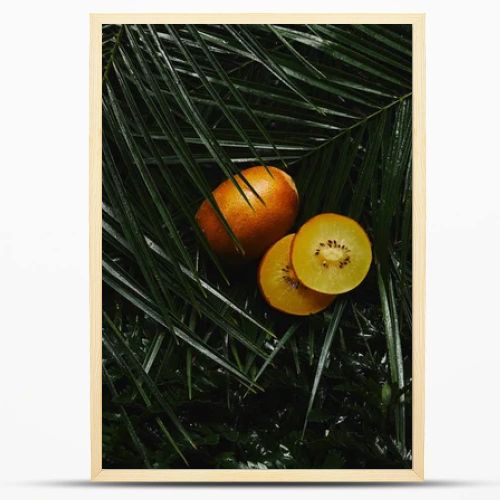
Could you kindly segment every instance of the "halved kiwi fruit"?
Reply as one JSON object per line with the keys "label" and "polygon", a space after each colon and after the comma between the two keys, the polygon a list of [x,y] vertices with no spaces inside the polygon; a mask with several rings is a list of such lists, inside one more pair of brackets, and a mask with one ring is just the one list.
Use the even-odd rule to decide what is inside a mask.
{"label": "halved kiwi fruit", "polygon": [[303,316],[313,314],[322,310],[333,302],[335,295],[320,293],[304,286],[297,278],[290,262],[290,254],[294,233],[282,238],[269,249],[262,259],[258,271],[258,281],[261,292],[268,304],[281,311],[289,314]]}
{"label": "halved kiwi fruit", "polygon": [[300,282],[310,289],[327,294],[338,294],[350,291],[361,283],[367,274],[371,264],[372,258],[371,244],[363,228],[354,220],[348,217],[333,213],[325,213],[312,218],[301,227],[293,241],[291,256],[293,268]]}

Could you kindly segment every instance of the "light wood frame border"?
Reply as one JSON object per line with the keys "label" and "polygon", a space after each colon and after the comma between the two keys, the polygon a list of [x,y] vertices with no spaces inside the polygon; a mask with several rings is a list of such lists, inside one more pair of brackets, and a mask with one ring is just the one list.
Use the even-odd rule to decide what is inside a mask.
{"label": "light wood frame border", "polygon": [[[417,482],[424,480],[424,337],[425,315],[425,212],[426,208],[425,197],[425,14],[286,14],[282,13],[256,14],[207,14],[99,13],[90,15],[90,137],[89,211],[90,223],[90,306],[91,440],[91,477],[92,481],[115,482],[292,482]],[[102,148],[101,49],[103,24],[142,24],[174,24],[195,23],[199,24],[230,23],[251,24],[268,23],[383,24],[413,24],[413,258],[413,267],[412,394],[412,416],[413,469],[308,469],[270,470],[166,469],[102,469],[102,297]]]}

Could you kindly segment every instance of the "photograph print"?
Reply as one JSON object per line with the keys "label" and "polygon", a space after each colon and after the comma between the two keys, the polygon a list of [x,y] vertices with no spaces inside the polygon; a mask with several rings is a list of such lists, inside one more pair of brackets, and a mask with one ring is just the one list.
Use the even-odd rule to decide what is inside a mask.
{"label": "photograph print", "polygon": [[412,184],[412,24],[102,24],[102,367],[102,468],[111,469],[412,469],[412,432]]}

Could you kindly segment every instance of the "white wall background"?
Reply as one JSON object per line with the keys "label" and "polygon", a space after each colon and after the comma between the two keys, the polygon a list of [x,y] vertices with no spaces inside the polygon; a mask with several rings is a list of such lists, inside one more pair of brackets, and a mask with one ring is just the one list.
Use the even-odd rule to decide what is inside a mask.
{"label": "white wall background", "polygon": [[[300,2],[255,0],[249,3],[229,1],[91,1],[17,1],[2,5],[0,36],[0,332],[0,477],[6,498],[141,498],[202,496],[207,499],[248,498],[263,494],[292,499],[312,494],[322,499],[340,494],[342,498],[389,498],[435,496],[442,498],[500,498],[499,455],[500,444],[499,359],[500,344],[499,305],[500,213],[499,97],[500,85],[498,2],[492,1],[318,1]],[[88,170],[88,12],[185,12],[315,11],[346,12],[427,12],[428,130],[428,226],[426,469],[427,484],[415,486],[320,486],[309,492],[302,487],[182,487],[148,486],[119,487],[86,484],[89,473],[88,243],[87,213]]]}

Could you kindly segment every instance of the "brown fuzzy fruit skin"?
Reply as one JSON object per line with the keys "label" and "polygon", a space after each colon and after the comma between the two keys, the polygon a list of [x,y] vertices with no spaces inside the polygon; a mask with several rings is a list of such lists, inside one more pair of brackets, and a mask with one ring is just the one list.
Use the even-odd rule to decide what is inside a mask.
{"label": "brown fuzzy fruit skin", "polygon": [[196,219],[210,246],[227,264],[235,264],[260,257],[269,247],[289,232],[296,218],[299,204],[298,193],[293,180],[287,173],[275,167],[256,166],[241,171],[243,175],[263,200],[265,205],[259,200],[241,178],[235,177],[251,204],[253,209],[248,204],[231,181],[227,180],[220,184],[213,192],[215,200],[229,225],[244,249],[244,256],[236,247],[207,200],[202,203],[196,214]]}

